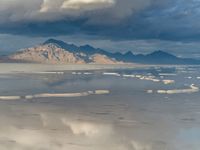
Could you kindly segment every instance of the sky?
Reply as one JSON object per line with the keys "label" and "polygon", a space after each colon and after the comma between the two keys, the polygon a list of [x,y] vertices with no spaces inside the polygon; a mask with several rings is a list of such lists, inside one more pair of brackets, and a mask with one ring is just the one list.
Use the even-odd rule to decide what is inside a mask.
{"label": "sky", "polygon": [[62,40],[66,42],[81,45],[88,44],[114,52],[118,51],[122,52],[131,51],[134,53],[148,53],[157,50],[162,50],[170,52],[180,56],[200,57],[200,4],[200,0],[33,0],[0,0],[0,51],[12,51],[31,46],[41,43],[49,38],[54,38]]}

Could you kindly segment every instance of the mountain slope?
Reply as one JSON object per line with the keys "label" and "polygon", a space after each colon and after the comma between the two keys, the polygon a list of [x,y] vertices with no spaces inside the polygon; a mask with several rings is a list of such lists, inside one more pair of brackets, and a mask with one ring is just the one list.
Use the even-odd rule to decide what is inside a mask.
{"label": "mountain slope", "polygon": [[[54,43],[46,42],[44,44],[34,47],[25,49],[18,52],[10,56],[9,57],[10,60],[16,61],[29,62],[39,63],[58,64],[84,64],[88,63],[103,64],[114,64],[118,62],[113,59],[111,59],[104,55],[98,54],[90,55],[90,56],[82,52],[79,52],[75,50],[74,51],[72,50],[64,49],[59,45]],[[76,47],[74,46],[72,45],[72,47]]]}
{"label": "mountain slope", "polygon": [[84,53],[88,55],[99,54],[100,54],[108,56],[113,54],[111,53],[110,53],[104,50],[97,48],[95,48],[89,45],[85,45],[81,46],[80,47],[73,44],[69,44],[62,41],[53,39],[50,39],[46,41],[42,44],[44,45],[49,44],[55,44],[61,47],[62,48],[74,53],[74,52],[79,53]]}
{"label": "mountain slope", "polygon": [[41,63],[62,64],[83,64],[87,63],[106,64],[117,64],[125,62],[125,63],[129,63],[152,64],[200,64],[200,60],[191,59],[185,58],[180,58],[166,52],[160,51],[155,51],[152,53],[145,55],[141,54],[135,55],[130,51],[124,54],[119,52],[115,53],[113,53],[103,50],[104,49],[95,48],[89,45],[79,46],[77,46],[73,44],[69,44],[62,41],[53,39],[50,39],[40,45],[35,47],[22,50],[8,57],[8,60],[14,61],[33,62]]}
{"label": "mountain slope", "polygon": [[137,55],[135,55],[130,51],[124,54],[120,53],[121,52],[113,53],[97,48],[95,48],[89,45],[80,46],[80,47],[77,46],[72,44],[68,44],[64,42],[58,40],[52,39],[49,40],[48,40],[44,43],[53,43],[57,44],[63,48],[66,49],[70,49],[71,52],[82,52],[88,55],[101,54],[113,59],[118,60],[116,61],[121,61],[129,63],[133,63],[152,64],[200,64],[200,60],[191,59],[185,58],[180,58],[166,52],[162,51],[155,51],[152,53],[145,55],[141,54]]}
{"label": "mountain slope", "polygon": [[65,62],[68,63],[75,63],[80,64],[85,63],[82,59],[72,53],[69,52],[52,44],[46,44],[48,45],[36,46],[38,47],[29,48],[25,50],[19,52],[9,57],[12,59],[16,60],[20,60],[32,62],[43,63],[53,63],[51,64],[61,63],[61,64]]}

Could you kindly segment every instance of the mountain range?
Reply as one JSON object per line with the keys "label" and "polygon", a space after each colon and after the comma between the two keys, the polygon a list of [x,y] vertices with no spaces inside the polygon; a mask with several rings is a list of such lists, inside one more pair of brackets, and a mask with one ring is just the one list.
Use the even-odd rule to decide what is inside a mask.
{"label": "mountain range", "polygon": [[6,61],[13,62],[30,62],[39,63],[62,64],[89,64],[87,63],[94,64],[116,64],[129,63],[152,64],[200,64],[200,60],[193,59],[189,58],[182,58],[178,57],[166,52],[162,51],[155,51],[152,53],[146,55],[142,54],[135,55],[130,51],[124,54],[119,52],[115,53],[112,53],[105,50],[99,48],[95,48],[89,45],[79,46],[77,46],[73,44],[69,44],[62,41],[53,39],[50,39],[41,44],[33,47],[20,50],[8,56],[4,57],[0,57],[0,61],[2,62]]}

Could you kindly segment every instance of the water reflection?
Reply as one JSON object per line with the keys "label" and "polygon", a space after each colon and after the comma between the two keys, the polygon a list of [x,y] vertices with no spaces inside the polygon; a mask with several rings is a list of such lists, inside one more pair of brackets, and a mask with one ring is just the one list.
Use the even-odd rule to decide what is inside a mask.
{"label": "water reflection", "polygon": [[[0,76],[0,96],[23,96],[17,100],[0,100],[0,149],[17,150],[40,150],[42,149],[47,150],[51,149],[56,150],[121,150],[181,150],[191,149],[196,150],[200,148],[199,140],[200,136],[199,129],[200,118],[199,111],[200,106],[199,99],[199,92],[188,94],[184,93],[180,94],[160,94],[153,92],[145,92],[148,90],[156,91],[160,89],[181,89],[194,83],[199,87],[200,83],[198,76],[200,71],[199,68],[159,68],[138,69],[132,69],[92,71],[78,71],[79,73],[64,70],[62,74],[14,74],[6,76]],[[32,95],[40,93],[52,94],[65,93],[73,93],[78,91],[80,93],[86,91],[93,91],[93,93],[86,96],[69,97],[56,95],[47,97],[35,97],[30,100],[25,98],[26,95]],[[174,81],[173,84],[165,84],[162,82],[152,82],[152,80],[146,80],[148,78],[169,81]],[[191,75],[192,79],[185,79]],[[94,94],[98,89],[102,90]],[[140,78],[145,77],[145,81]],[[101,93],[106,91],[111,93]]]}

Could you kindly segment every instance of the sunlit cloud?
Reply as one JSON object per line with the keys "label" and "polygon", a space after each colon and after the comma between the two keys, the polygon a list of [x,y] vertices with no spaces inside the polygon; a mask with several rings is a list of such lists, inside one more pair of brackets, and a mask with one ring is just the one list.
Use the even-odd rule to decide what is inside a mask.
{"label": "sunlit cloud", "polygon": [[80,9],[86,7],[84,6],[88,6],[88,9],[92,9],[106,7],[110,5],[112,5],[116,2],[113,0],[68,0],[64,1],[61,7],[61,8],[66,9]]}
{"label": "sunlit cloud", "polygon": [[112,128],[112,126],[104,124],[93,123],[85,121],[86,122],[79,121],[75,121],[67,120],[63,118],[62,120],[63,124],[64,124],[68,127],[69,127],[73,134],[76,135],[83,135],[90,138],[99,137],[105,136],[104,137],[111,135],[113,131]]}

